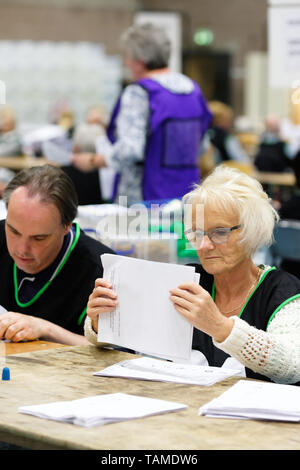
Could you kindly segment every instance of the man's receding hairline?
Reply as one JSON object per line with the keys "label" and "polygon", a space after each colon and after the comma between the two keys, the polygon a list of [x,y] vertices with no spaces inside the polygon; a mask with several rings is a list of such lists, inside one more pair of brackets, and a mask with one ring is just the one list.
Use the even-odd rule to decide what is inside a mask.
{"label": "man's receding hairline", "polygon": [[38,198],[41,203],[46,204],[52,204],[56,206],[57,207],[52,198],[41,188],[34,188],[34,187],[27,184],[23,184],[13,189],[9,195],[8,204],[10,200],[12,196],[12,195],[25,189],[27,192],[28,199],[31,199]]}
{"label": "man's receding hairline", "polygon": [[12,191],[7,202],[7,208],[8,208],[10,200],[14,193],[21,189],[27,189],[28,200],[29,199],[33,199],[37,198],[38,200],[37,202],[44,206],[48,205],[51,206],[51,205],[55,207],[60,217],[60,221],[62,226],[66,226],[68,225],[63,223],[62,215],[56,203],[55,205],[55,200],[51,199],[47,196],[46,197],[42,197],[42,196],[38,190],[30,194],[30,191],[28,191],[28,186],[25,184],[19,186]]}

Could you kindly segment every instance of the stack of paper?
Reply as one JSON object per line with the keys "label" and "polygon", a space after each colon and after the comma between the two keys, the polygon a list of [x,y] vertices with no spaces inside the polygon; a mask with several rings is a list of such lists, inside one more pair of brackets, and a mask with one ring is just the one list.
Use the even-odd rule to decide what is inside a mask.
{"label": "stack of paper", "polygon": [[140,418],[147,416],[182,410],[187,408],[187,405],[156,399],[119,393],[111,394],[96,396],[70,401],[57,402],[46,404],[20,407],[18,411],[21,413],[33,415],[38,417],[57,421],[70,423],[87,427]]}
{"label": "stack of paper", "polygon": [[208,386],[232,376],[239,374],[239,370],[235,370],[223,368],[196,365],[175,363],[145,357],[136,359],[123,361],[93,374],[98,376],[117,377],[154,381],[158,381]]}
{"label": "stack of paper", "polygon": [[156,262],[104,253],[101,257],[104,270],[103,277],[111,282],[113,289],[116,293],[119,301],[117,308],[110,312],[99,315],[98,332],[98,341],[124,347],[151,356],[178,361],[185,361],[190,359],[192,343],[192,336],[193,330],[192,326],[183,316],[178,313],[170,299],[170,289],[177,287],[182,283],[199,282],[199,276],[195,271],[195,267]]}
{"label": "stack of paper", "polygon": [[250,381],[240,380],[224,393],[199,409],[199,414],[211,417],[270,420],[289,421],[300,421],[300,388],[292,385],[285,385],[259,381]]}

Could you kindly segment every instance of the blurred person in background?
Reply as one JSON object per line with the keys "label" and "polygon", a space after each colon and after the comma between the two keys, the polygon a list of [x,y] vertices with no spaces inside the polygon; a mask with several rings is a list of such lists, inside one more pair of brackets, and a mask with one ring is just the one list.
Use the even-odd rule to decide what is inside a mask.
{"label": "blurred person in background", "polygon": [[74,113],[68,99],[64,98],[58,98],[54,103],[49,112],[49,121],[53,124],[60,126],[61,128],[65,130],[67,137],[71,139],[73,135],[75,127],[75,118]]}
{"label": "blurred person in background", "polygon": [[99,136],[106,134],[107,119],[106,114],[102,106],[98,105],[90,108],[87,113],[86,121],[81,123],[76,126],[74,131],[73,140],[74,152],[95,152],[96,148],[96,141]]}
{"label": "blurred person in background", "polygon": [[[299,151],[293,161],[293,168],[295,176],[296,181],[294,189],[290,197],[283,201],[275,201],[275,206],[277,209],[282,220],[300,221],[300,153]],[[290,259],[282,259],[281,262],[280,267],[286,271],[294,275],[300,279],[300,263],[298,260]]]}
{"label": "blurred person in background", "polygon": [[15,112],[11,107],[7,106],[0,106],[0,156],[16,156],[21,155],[22,151],[22,146],[20,136],[17,130],[17,125]]}
{"label": "blurred person in background", "polygon": [[74,154],[73,161],[78,168],[85,171],[103,167],[112,167],[119,175],[119,179],[116,196],[127,196],[128,204],[143,200],[171,199],[183,196],[196,183],[200,183],[199,158],[201,141],[210,123],[211,114],[201,91],[197,84],[183,74],[172,72],[168,66],[171,49],[171,44],[163,29],[150,24],[130,26],[122,38],[125,56],[125,63],[130,71],[134,83],[129,84],[124,90],[113,111],[107,132],[111,145],[102,152],[98,150],[96,154]]}
{"label": "blurred person in background", "polygon": [[214,159],[215,165],[228,161],[232,161],[244,164],[251,164],[250,159],[238,139],[234,134],[232,130],[233,122],[233,111],[231,107],[219,101],[211,101],[209,104],[209,108],[213,116],[210,128],[207,134],[214,150]]}
{"label": "blurred person in background", "polygon": [[287,142],[282,137],[280,131],[280,120],[278,116],[270,115],[265,120],[265,129],[261,136],[258,151],[254,159],[254,165],[259,171],[268,172],[283,172],[291,168],[291,162],[288,151],[289,147]]}
{"label": "blurred person in background", "polygon": [[21,139],[19,134],[17,130],[17,125],[15,112],[12,107],[6,106],[0,106],[0,197],[2,197],[2,193],[8,182],[14,177],[15,173],[7,168],[1,167],[1,157],[5,157],[18,156],[22,154],[22,148]]}
{"label": "blurred person in background", "polygon": [[[72,138],[73,148],[73,152],[82,153],[96,152],[96,147],[97,139],[102,136],[106,136],[106,127],[107,119],[105,111],[101,105],[96,105],[87,110],[86,120],[80,123],[74,127]],[[79,205],[99,204],[103,202],[103,198],[99,170],[95,168],[91,171],[87,172],[82,171],[81,169],[72,164],[62,166],[62,168],[72,180],[75,186],[78,195]]]}

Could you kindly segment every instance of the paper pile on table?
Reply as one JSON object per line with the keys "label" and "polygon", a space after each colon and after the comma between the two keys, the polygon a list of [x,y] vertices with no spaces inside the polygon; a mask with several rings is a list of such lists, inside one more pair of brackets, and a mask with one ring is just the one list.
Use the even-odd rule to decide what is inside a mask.
{"label": "paper pile on table", "polygon": [[45,404],[20,407],[18,411],[21,413],[33,415],[42,418],[88,427],[145,417],[147,416],[182,410],[187,408],[187,405],[168,401],[120,393],[109,394],[89,397],[77,400],[56,402]]}
{"label": "paper pile on table", "polygon": [[182,363],[175,363],[167,361],[145,357],[135,359],[127,360],[115,364],[95,373],[94,375],[110,377],[119,377],[144,380],[168,382],[196,385],[201,385],[208,386],[232,376],[239,375],[239,370],[216,367],[204,366]]}
{"label": "paper pile on table", "polygon": [[252,419],[287,421],[300,422],[300,388],[293,385],[288,385],[278,384],[260,381],[250,381],[240,380],[221,395],[200,408],[199,415],[204,415],[210,417],[229,418]]}

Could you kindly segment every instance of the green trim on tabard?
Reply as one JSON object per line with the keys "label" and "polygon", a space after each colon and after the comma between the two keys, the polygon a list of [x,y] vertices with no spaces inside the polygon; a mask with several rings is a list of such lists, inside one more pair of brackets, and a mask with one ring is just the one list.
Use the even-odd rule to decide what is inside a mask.
{"label": "green trim on tabard", "polygon": [[81,314],[78,319],[77,324],[80,325],[81,325],[83,319],[86,314],[87,310],[87,306],[86,306]]}
{"label": "green trim on tabard", "polygon": [[57,276],[65,264],[76,245],[78,241],[80,234],[80,229],[79,224],[75,223],[76,227],[76,231],[74,240],[71,246],[62,263],[56,273],[53,279],[49,280],[35,295],[31,300],[25,303],[23,303],[19,300],[18,296],[17,273],[17,266],[14,262],[13,269],[14,290],[15,292],[15,299],[18,306],[24,308],[28,307],[34,303],[45,291],[49,286],[51,283]]}
{"label": "green trim on tabard", "polygon": [[264,280],[268,273],[273,270],[276,270],[276,266],[275,268],[274,266],[270,268],[263,273],[256,287],[252,292],[246,301],[239,314],[239,318],[241,318],[241,316],[247,304],[252,296],[260,285]]}
{"label": "green trim on tabard", "polygon": [[[277,268],[273,266],[265,271],[261,277],[256,287],[246,301],[241,310],[238,316],[240,318],[246,306],[250,299],[261,283],[262,283],[269,272],[276,269]],[[211,297],[212,295],[213,301],[215,297],[215,284],[213,280],[212,292]]]}
{"label": "green trim on tabard", "polygon": [[298,298],[300,298],[300,294],[297,294],[287,299],[278,306],[275,311],[271,315],[267,325],[266,330],[267,330],[271,322],[278,311],[287,304],[292,301]]}

